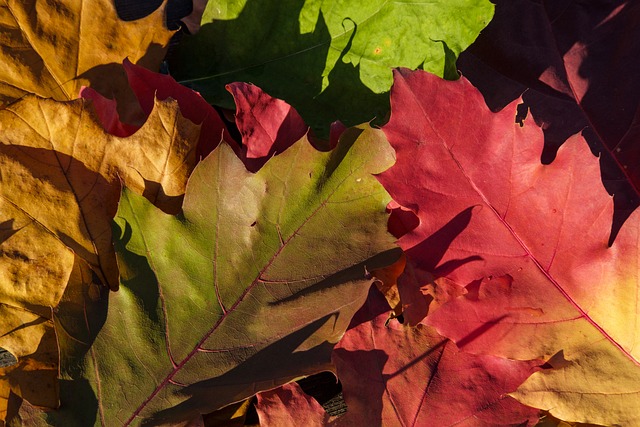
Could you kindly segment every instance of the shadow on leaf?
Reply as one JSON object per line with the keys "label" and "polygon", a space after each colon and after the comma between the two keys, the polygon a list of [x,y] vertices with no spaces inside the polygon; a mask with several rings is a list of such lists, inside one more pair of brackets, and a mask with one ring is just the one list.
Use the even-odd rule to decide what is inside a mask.
{"label": "shadow on leaf", "polygon": [[[272,96],[285,100],[297,110],[319,138],[327,139],[329,135],[329,124],[339,119],[349,126],[385,117],[389,109],[388,93],[375,94],[361,82],[358,68],[343,62],[341,57],[328,76],[329,85],[322,91],[323,73],[330,48],[331,38],[323,16],[319,16],[313,32],[301,34],[299,16],[305,2],[301,0],[287,0],[279,2],[248,2],[237,19],[209,23],[202,26],[198,34],[185,41],[174,58],[170,58],[172,71],[178,81],[200,92],[210,103],[233,109],[233,99],[224,89],[226,84],[237,81],[252,82]],[[342,55],[350,48],[348,44]]]}

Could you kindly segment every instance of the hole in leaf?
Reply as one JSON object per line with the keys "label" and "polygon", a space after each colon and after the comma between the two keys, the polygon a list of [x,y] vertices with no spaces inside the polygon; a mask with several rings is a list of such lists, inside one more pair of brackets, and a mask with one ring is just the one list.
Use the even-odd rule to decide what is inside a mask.
{"label": "hole in leaf", "polygon": [[4,368],[17,364],[17,358],[11,353],[7,350],[1,347],[0,348],[0,368]]}
{"label": "hole in leaf", "polygon": [[342,386],[333,373],[329,372],[321,372],[296,381],[305,393],[313,397],[327,412],[330,416],[337,416],[346,412],[346,404],[342,395]]}
{"label": "hole in leaf", "polygon": [[524,126],[524,122],[528,114],[529,109],[527,105],[523,103],[522,103],[517,106],[517,110],[515,118],[515,122],[519,124],[521,128],[522,127]]}

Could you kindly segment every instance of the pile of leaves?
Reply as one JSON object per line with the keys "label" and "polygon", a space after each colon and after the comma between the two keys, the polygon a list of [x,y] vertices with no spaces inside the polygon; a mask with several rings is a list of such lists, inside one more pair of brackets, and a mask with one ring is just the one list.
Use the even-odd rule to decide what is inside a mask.
{"label": "pile of leaves", "polygon": [[[173,32],[165,24],[166,3],[146,17],[128,22],[119,18],[112,0],[0,1],[0,363],[0,426],[241,425],[254,403],[261,425],[508,426],[640,425],[640,213],[640,152],[636,147],[640,137],[640,5],[630,1],[604,1],[446,0],[419,2],[311,0],[195,2],[194,15],[185,19],[192,33],[168,56],[170,75],[158,74]],[[295,381],[328,370],[340,381],[347,412],[333,417]]]}

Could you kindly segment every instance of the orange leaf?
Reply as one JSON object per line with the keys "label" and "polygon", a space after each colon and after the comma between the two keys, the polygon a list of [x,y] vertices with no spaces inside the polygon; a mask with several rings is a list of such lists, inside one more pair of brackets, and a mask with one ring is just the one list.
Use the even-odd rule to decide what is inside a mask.
{"label": "orange leaf", "polygon": [[6,48],[0,49],[0,105],[9,103],[29,93],[61,100],[75,99],[83,85],[92,87],[107,97],[115,97],[123,101],[119,105],[135,106],[135,100],[121,65],[123,59],[128,58],[133,62],[155,70],[159,67],[165,53],[165,48],[173,33],[164,25],[165,5],[145,18],[129,22],[119,19],[112,0],[59,0],[54,2],[31,0],[1,0],[0,5],[0,33],[9,35],[9,40],[2,43]]}

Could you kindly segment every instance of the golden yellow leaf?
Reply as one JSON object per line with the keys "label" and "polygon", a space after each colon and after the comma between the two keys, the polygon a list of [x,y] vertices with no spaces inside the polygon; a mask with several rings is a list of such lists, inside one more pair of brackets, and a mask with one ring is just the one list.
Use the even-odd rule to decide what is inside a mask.
{"label": "golden yellow leaf", "polygon": [[[509,394],[524,404],[546,410],[554,417],[566,422],[564,426],[583,426],[585,422],[599,425],[640,426],[640,375],[637,364],[632,361],[599,337],[595,329],[588,328],[576,329],[576,333],[582,333],[586,343],[581,347],[577,346],[574,337],[568,335],[566,348],[570,350],[555,355],[549,362],[553,369],[544,369],[533,374],[514,392]],[[598,389],[594,390],[593,384],[598,384]]]}
{"label": "golden yellow leaf", "polygon": [[68,100],[77,98],[81,85],[90,86],[108,97],[115,97],[121,101],[120,105],[135,105],[134,97],[126,82],[126,77],[120,63],[127,57],[133,62],[151,69],[157,69],[165,54],[165,47],[173,33],[167,29],[164,22],[165,4],[149,16],[139,20],[128,22],[118,19],[113,0],[64,0],[48,1],[26,0],[0,0],[0,106],[30,93],[59,100]]}
{"label": "golden yellow leaf", "polygon": [[602,427],[596,424],[589,424],[574,422],[569,422],[557,419],[547,412],[543,411],[539,421],[536,425],[536,427]]}
{"label": "golden yellow leaf", "polygon": [[22,100],[0,111],[0,163],[2,178],[0,182],[1,215],[9,220],[12,214],[6,215],[4,209],[18,210],[22,216],[30,219],[43,232],[53,235],[90,264],[100,280],[116,290],[118,286],[118,273],[111,241],[111,220],[116,213],[121,181],[153,202],[163,210],[176,213],[179,209],[186,180],[195,164],[195,147],[199,134],[199,127],[180,115],[176,100],[157,101],[154,110],[141,129],[130,137],[122,138],[107,134],[100,125],[89,107],[90,101],[80,100],[65,103],[28,96]]}
{"label": "golden yellow leaf", "polygon": [[17,358],[18,363],[0,368],[0,421],[6,416],[10,393],[29,399],[34,405],[53,407],[59,400],[56,382],[58,357],[52,318],[52,307],[58,304],[69,278],[69,273],[74,263],[74,253],[52,235],[40,231],[37,224],[5,200],[0,199],[0,347],[8,351],[13,358]]}
{"label": "golden yellow leaf", "polygon": [[93,112],[91,101],[81,99],[64,102],[29,95],[0,111],[0,346],[17,358],[18,364],[0,369],[0,422],[5,412],[10,392],[39,407],[55,407],[59,400],[56,380],[58,373],[58,348],[56,336],[63,332],[53,322],[53,311],[58,309],[66,289],[83,292],[93,301],[101,297],[101,286],[106,285],[117,290],[119,277],[111,236],[111,221],[116,212],[122,182],[144,196],[167,212],[179,212],[187,179],[196,163],[195,149],[199,136],[199,126],[181,116],[175,100],[157,101],[146,123],[132,136],[124,138],[113,136],[103,130]]}

